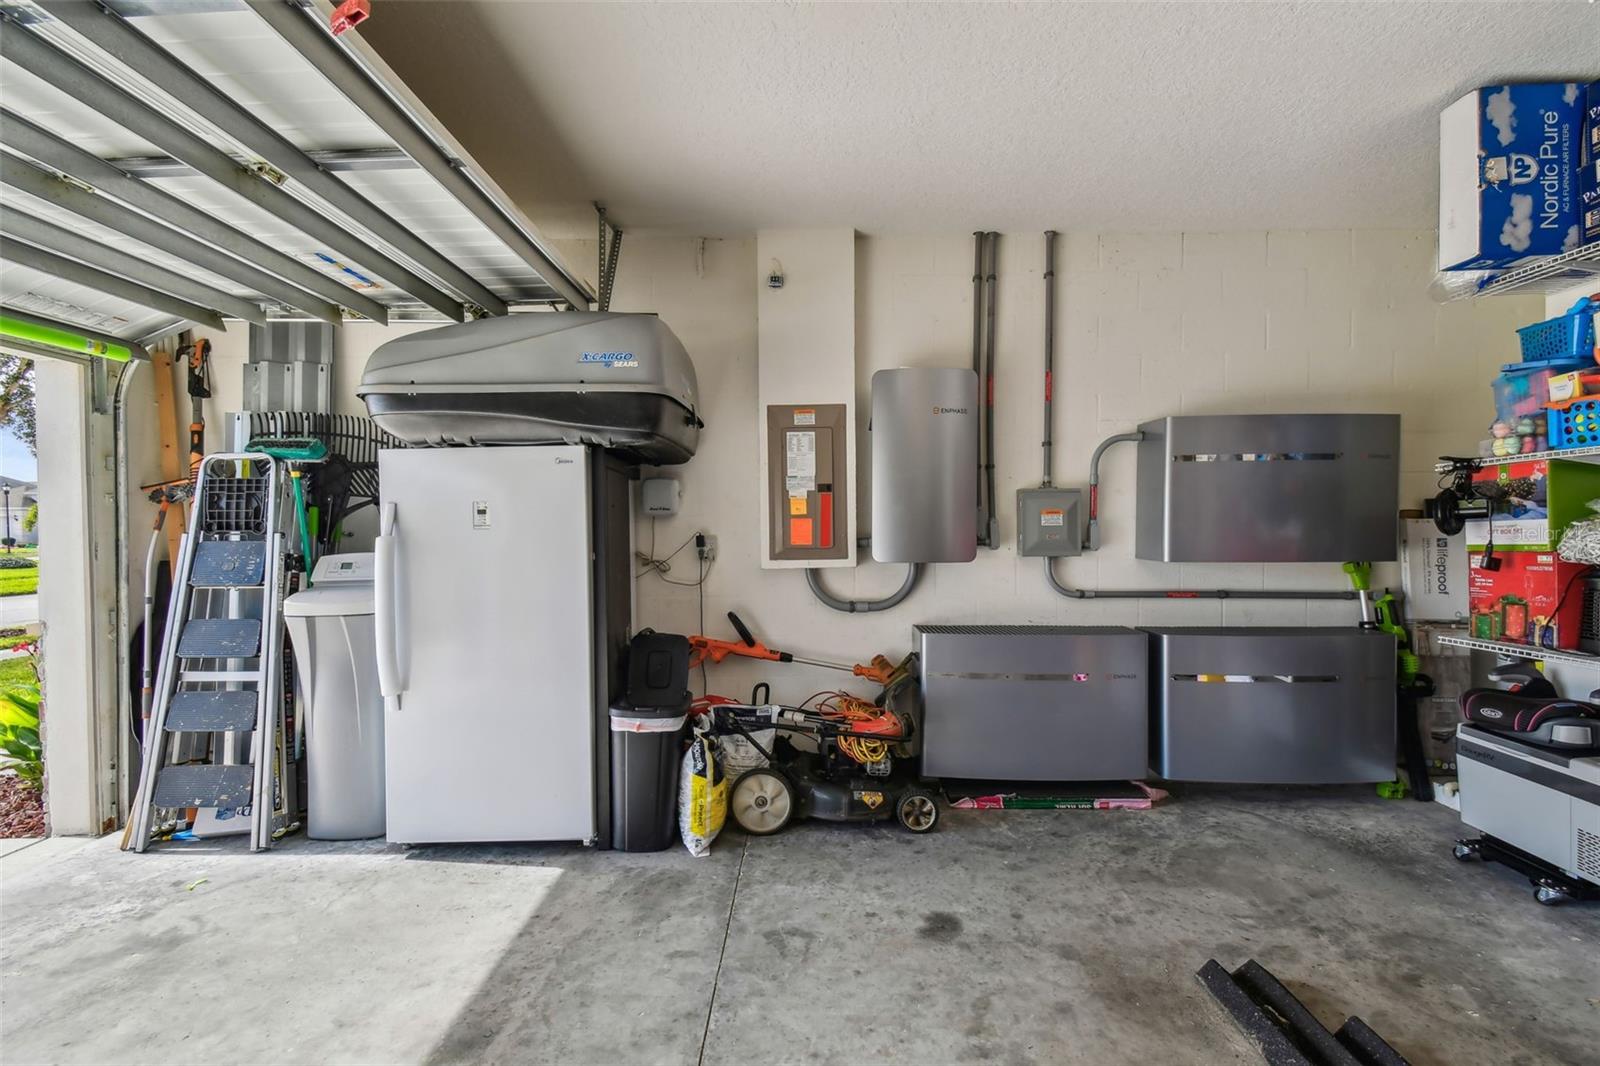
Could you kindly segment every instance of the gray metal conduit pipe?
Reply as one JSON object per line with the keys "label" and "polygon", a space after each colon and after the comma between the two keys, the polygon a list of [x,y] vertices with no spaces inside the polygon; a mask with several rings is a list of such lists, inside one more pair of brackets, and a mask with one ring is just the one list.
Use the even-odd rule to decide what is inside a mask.
{"label": "gray metal conduit pipe", "polygon": [[925,564],[910,562],[903,584],[887,597],[876,600],[854,600],[838,598],[827,591],[822,583],[821,570],[816,568],[807,568],[804,572],[808,586],[815,597],[823,604],[831,609],[845,613],[870,613],[888,610],[903,602],[911,593],[919,581]]}

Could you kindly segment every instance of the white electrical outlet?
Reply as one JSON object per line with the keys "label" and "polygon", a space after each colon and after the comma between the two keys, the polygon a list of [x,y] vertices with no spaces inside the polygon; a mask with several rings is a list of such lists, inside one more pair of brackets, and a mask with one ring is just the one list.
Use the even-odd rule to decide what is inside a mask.
{"label": "white electrical outlet", "polygon": [[716,555],[717,539],[715,535],[709,534],[703,534],[703,544],[697,546],[699,558],[708,562],[714,559]]}

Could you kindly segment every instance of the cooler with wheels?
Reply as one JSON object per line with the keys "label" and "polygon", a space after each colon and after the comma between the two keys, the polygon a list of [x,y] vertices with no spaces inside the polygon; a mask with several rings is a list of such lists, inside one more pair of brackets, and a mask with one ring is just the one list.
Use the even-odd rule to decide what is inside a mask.
{"label": "cooler with wheels", "polygon": [[384,703],[378,685],[374,621],[374,556],[369,553],[324,556],[314,567],[310,587],[289,597],[284,604],[284,614],[294,654],[295,672],[304,709],[307,774],[307,834],[314,839],[341,840],[377,837],[385,834]]}

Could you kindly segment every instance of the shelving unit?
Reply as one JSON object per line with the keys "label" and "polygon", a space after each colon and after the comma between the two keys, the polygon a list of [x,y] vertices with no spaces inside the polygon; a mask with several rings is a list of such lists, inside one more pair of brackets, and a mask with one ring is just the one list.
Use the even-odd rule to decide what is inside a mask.
{"label": "shelving unit", "polygon": [[1493,653],[1506,656],[1534,660],[1551,661],[1596,667],[1600,667],[1600,655],[1576,651],[1552,649],[1510,642],[1486,640],[1472,637],[1438,634],[1433,639],[1440,644]]}
{"label": "shelving unit", "polygon": [[[1593,447],[1537,452],[1500,457],[1462,457],[1473,458],[1479,466],[1543,460],[1562,460],[1600,463],[1600,446]],[[1435,464],[1435,473],[1447,473],[1451,468],[1451,464],[1440,462]]]}
{"label": "shelving unit", "polygon": [[1591,279],[1600,284],[1600,242],[1593,242],[1563,254],[1546,258],[1535,264],[1501,273],[1475,290],[1446,294],[1446,301],[1492,296],[1515,292],[1527,294],[1553,293],[1576,287]]}

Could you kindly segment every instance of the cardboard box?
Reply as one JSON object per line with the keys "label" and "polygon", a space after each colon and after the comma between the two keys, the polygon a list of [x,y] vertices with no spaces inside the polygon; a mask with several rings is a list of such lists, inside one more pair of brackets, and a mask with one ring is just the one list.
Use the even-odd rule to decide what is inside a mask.
{"label": "cardboard box", "polygon": [[1482,569],[1483,553],[1472,553],[1469,574],[1469,592],[1471,635],[1476,638],[1571,650],[1577,648],[1583,604],[1582,577],[1590,567],[1562,561],[1554,553],[1512,552],[1496,555],[1501,565],[1499,570]]}
{"label": "cardboard box", "polygon": [[1582,122],[1582,150],[1579,181],[1580,238],[1585,243],[1600,241],[1600,80],[1586,86]]}
{"label": "cardboard box", "polygon": [[1582,158],[1582,122],[1585,86],[1577,82],[1516,84],[1485,87],[1467,94],[1440,113],[1440,189],[1439,270],[1492,270],[1512,266],[1534,257],[1554,255],[1580,245],[1578,175]]}
{"label": "cardboard box", "polygon": [[[1500,482],[1510,497],[1497,503],[1492,520],[1493,543],[1497,552],[1552,551],[1558,543],[1562,532],[1571,521],[1594,517],[1588,501],[1600,499],[1600,466],[1580,462],[1556,460],[1510,461],[1481,467],[1473,476],[1473,482]],[[1465,526],[1466,547],[1476,552],[1484,549],[1489,542],[1490,519],[1470,519]]]}
{"label": "cardboard box", "polygon": [[1582,244],[1600,242],[1600,158],[1584,164],[1580,178],[1580,199]]}
{"label": "cardboard box", "polygon": [[1415,621],[1460,621],[1467,618],[1469,609],[1467,593],[1467,554],[1464,534],[1449,536],[1440,533],[1432,519],[1403,519],[1401,523],[1402,577],[1406,616]]}
{"label": "cardboard box", "polygon": [[1600,163],[1600,80],[1589,83],[1586,89],[1586,97],[1584,111],[1584,151],[1583,160],[1588,163]]}

